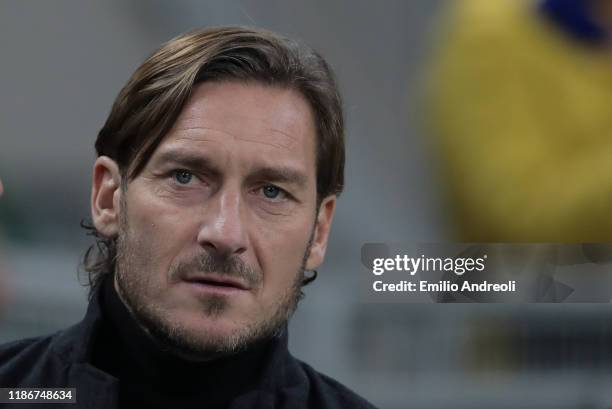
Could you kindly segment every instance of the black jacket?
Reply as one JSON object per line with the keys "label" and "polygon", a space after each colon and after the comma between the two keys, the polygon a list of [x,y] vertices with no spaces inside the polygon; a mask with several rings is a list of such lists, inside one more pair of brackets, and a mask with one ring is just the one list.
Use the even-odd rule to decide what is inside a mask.
{"label": "black jacket", "polygon": [[[76,404],[47,404],[54,408],[90,408],[94,409],[117,408],[120,380],[92,365],[92,347],[102,325],[102,308],[99,290],[90,303],[85,317],[80,323],[51,335],[17,341],[0,346],[0,387],[23,388],[28,387],[51,388],[76,388]],[[288,351],[286,336],[281,345],[252,386],[233,397],[227,406],[228,409],[250,409],[254,408],[297,409],[315,408],[320,409],[369,409],[373,406],[334,380],[317,372],[309,366],[293,357]],[[15,404],[0,404],[0,408],[40,408],[48,405],[19,403]],[[202,409],[207,407],[206,402],[202,402]]]}

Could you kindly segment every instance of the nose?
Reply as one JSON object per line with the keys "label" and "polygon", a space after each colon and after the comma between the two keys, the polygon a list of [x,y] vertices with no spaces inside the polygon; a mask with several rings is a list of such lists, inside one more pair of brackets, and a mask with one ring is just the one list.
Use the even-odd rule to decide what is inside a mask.
{"label": "nose", "polygon": [[226,189],[217,192],[214,196],[210,198],[205,210],[205,214],[204,221],[198,233],[197,241],[200,245],[210,251],[216,252],[218,256],[228,257],[235,255],[239,255],[245,252],[247,248],[247,229],[241,213],[241,199],[240,192]]}

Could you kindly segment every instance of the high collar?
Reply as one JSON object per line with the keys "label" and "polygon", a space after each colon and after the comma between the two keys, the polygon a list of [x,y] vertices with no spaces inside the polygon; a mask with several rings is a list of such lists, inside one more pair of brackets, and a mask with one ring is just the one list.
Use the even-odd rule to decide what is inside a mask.
{"label": "high collar", "polygon": [[[203,399],[207,402],[208,407],[223,406],[234,397],[250,390],[262,388],[270,388],[275,380],[274,373],[283,366],[282,361],[287,355],[287,333],[284,329],[281,335],[251,346],[246,350],[233,355],[205,362],[194,362],[183,359],[161,349],[140,326],[120,299],[111,280],[107,279],[103,284],[102,310],[105,318],[103,327],[95,347],[94,365],[120,379],[123,386],[121,399],[130,401],[142,395],[142,391],[153,390],[145,395],[150,399],[151,405],[172,398],[174,407],[190,407],[190,403],[199,408]],[[168,407],[161,403],[159,407]]]}
{"label": "high collar", "polygon": [[[287,387],[294,383],[297,363],[287,350],[287,326],[280,335],[234,355],[203,363],[190,362],[161,351],[135,321],[114,290],[110,274],[92,296],[85,319],[58,338],[56,348],[68,363],[72,364],[71,372],[75,378],[84,376],[99,381],[99,390],[105,390],[107,400],[117,400],[121,403],[135,403],[131,399],[138,397],[145,397],[146,403],[140,399],[137,403],[151,407],[168,407],[168,402],[172,402],[172,407],[201,407],[203,401],[208,408],[225,407],[229,401],[255,395],[260,397]],[[74,338],[82,341],[74,343]]]}

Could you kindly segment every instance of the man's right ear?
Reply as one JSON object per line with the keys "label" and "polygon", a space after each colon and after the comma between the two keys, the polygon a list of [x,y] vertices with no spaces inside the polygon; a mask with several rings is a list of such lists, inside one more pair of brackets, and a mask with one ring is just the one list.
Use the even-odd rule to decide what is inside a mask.
{"label": "man's right ear", "polygon": [[117,163],[109,157],[105,156],[101,156],[94,162],[92,183],[91,208],[93,224],[98,232],[105,237],[110,238],[117,236],[119,231],[119,222],[122,190],[121,189],[121,177]]}

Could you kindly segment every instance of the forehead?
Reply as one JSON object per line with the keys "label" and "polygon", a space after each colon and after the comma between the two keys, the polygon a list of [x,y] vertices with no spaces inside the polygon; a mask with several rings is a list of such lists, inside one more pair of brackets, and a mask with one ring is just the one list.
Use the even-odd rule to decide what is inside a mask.
{"label": "forehead", "polygon": [[233,82],[206,82],[195,87],[193,93],[174,125],[156,151],[163,150],[175,145],[191,145],[209,148],[220,144],[229,149],[244,151],[269,151],[276,155],[302,157],[314,160],[316,137],[314,118],[309,104],[299,92],[289,89],[255,83]]}

